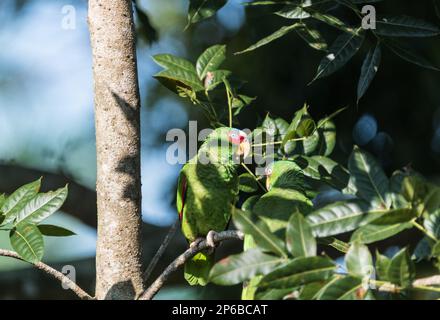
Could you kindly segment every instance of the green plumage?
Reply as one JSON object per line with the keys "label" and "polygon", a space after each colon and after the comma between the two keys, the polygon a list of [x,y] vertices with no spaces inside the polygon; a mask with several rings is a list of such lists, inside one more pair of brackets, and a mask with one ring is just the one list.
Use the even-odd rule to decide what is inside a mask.
{"label": "green plumage", "polygon": [[[181,226],[183,234],[190,243],[201,237],[205,237],[211,230],[218,232],[224,231],[227,227],[238,195],[238,175],[236,171],[237,163],[234,163],[234,156],[237,146],[228,142],[228,134],[233,128],[219,128],[209,135],[201,147],[195,159],[190,160],[182,169],[179,178],[177,196],[177,208],[181,221]],[[185,279],[192,285],[206,285],[209,271],[213,264],[214,258],[206,252],[201,252],[185,264]]]}

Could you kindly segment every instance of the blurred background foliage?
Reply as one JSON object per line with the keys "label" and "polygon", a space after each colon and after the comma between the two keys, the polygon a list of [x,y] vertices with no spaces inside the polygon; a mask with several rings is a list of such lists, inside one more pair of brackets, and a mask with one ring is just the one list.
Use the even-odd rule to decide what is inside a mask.
{"label": "blurred background foliage", "polygon": [[[333,75],[310,84],[323,53],[311,50],[294,32],[257,50],[243,55],[232,55],[280,28],[286,22],[264,9],[244,7],[241,0],[231,0],[212,18],[186,29],[188,0],[137,0],[137,13],[139,74],[142,99],[142,177],[145,261],[150,259],[176,216],[174,206],[175,184],[180,167],[168,165],[165,160],[166,147],[165,134],[171,128],[186,128],[189,120],[198,120],[199,129],[209,126],[197,108],[176,97],[151,77],[159,70],[150,57],[158,53],[170,53],[193,60],[207,47],[219,43],[227,44],[228,56],[225,67],[241,78],[249,81],[242,90],[244,94],[259,98],[240,115],[240,128],[254,128],[268,113],[288,119],[306,102],[311,106],[309,110],[313,117],[320,118],[346,106],[350,107],[336,118],[338,141],[335,158],[344,164],[360,130],[363,135],[376,126],[378,135],[365,148],[373,152],[382,162],[389,173],[408,164],[432,180],[439,180],[440,144],[440,73],[419,68],[398,58],[388,51],[384,51],[379,72],[365,97],[356,105],[356,89],[365,48],[345,67]],[[59,268],[68,264],[76,267],[78,283],[93,293],[96,211],[94,187],[96,177],[91,56],[87,26],[87,0],[2,0],[0,4],[0,145],[0,191],[9,193],[19,186],[44,175],[46,189],[53,189],[70,182],[69,198],[62,213],[55,215],[57,224],[68,227],[79,235],[49,244],[44,260]],[[21,263],[0,258],[0,299],[73,298],[71,294],[45,276]],[[184,283],[182,274],[177,273],[157,298],[239,298],[240,288],[207,287],[203,288],[188,288]],[[440,24],[430,1],[387,0],[374,5],[380,14],[404,14]],[[436,65],[440,67],[440,42],[435,38],[410,40],[410,44]],[[185,248],[186,244],[180,234],[174,239],[156,273]],[[76,28],[68,31],[62,28],[63,8],[67,5],[74,6],[76,14]],[[322,33],[330,44],[338,33],[325,26]],[[236,251],[233,244],[222,244],[218,257]],[[8,247],[7,235],[0,232],[0,248]],[[360,118],[369,123],[358,123],[354,135],[353,129]],[[155,30],[144,26],[147,18]]]}

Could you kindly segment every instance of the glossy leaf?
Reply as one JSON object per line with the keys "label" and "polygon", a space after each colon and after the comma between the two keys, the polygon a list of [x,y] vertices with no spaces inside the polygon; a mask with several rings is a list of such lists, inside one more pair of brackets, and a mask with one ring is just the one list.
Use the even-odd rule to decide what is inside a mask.
{"label": "glossy leaf", "polygon": [[347,276],[338,279],[329,283],[323,290],[320,294],[318,300],[361,300],[365,297],[366,291],[363,284],[362,279],[355,277]]}
{"label": "glossy leaf", "polygon": [[433,65],[432,63],[408,46],[400,42],[394,41],[386,41],[385,43],[390,50],[403,59],[409,62],[424,68],[436,71],[440,71],[438,67]]}
{"label": "glossy leaf", "polygon": [[317,50],[326,51],[328,46],[326,41],[322,36],[319,31],[311,27],[304,24],[296,29],[295,30],[298,35],[312,48]]}
{"label": "glossy leaf", "polygon": [[292,214],[297,211],[306,214],[312,210],[312,203],[303,193],[296,190],[277,188],[272,188],[271,191],[263,195],[253,208],[253,213],[256,215],[267,224],[271,232],[275,232],[286,227],[289,219]]}
{"label": "glossy leaf", "polygon": [[375,207],[385,208],[389,208],[391,204],[389,181],[382,168],[375,159],[368,153],[356,147],[355,147],[349,159],[348,168],[351,175],[350,178],[352,184],[356,187],[357,191],[356,195],[369,202]]}
{"label": "glossy leaf", "polygon": [[428,215],[424,221],[424,226],[427,231],[433,236],[438,239],[440,239],[440,209],[433,213],[429,215]]}
{"label": "glossy leaf", "polygon": [[291,254],[295,257],[310,256],[315,256],[317,252],[317,244],[310,227],[306,219],[298,212],[293,214],[289,220],[286,231],[286,240],[287,248]]}
{"label": "glossy leaf", "polygon": [[410,286],[415,276],[415,267],[413,262],[410,257],[406,248],[405,248],[400,251],[391,259],[388,270],[387,274],[389,281],[395,284],[405,288]]}
{"label": "glossy leaf", "polygon": [[345,257],[345,262],[348,273],[353,276],[362,278],[371,276],[374,271],[374,267],[372,257],[368,248],[368,247],[358,242],[353,242],[350,248]]}
{"label": "glossy leaf", "polygon": [[10,240],[12,248],[26,261],[31,263],[35,263],[39,262],[42,258],[44,253],[44,244],[42,235],[38,229],[36,225],[29,225],[21,224],[12,229],[10,233]]}
{"label": "glossy leaf", "polygon": [[166,69],[156,74],[157,75],[153,76],[159,80],[163,78],[178,82],[174,85],[178,86],[180,82],[196,91],[204,90],[204,86],[198,76],[195,68],[192,63],[185,59],[169,54],[159,54],[152,57],[156,63],[165,68]]}
{"label": "glossy leaf", "polygon": [[276,269],[262,278],[258,287],[265,288],[287,289],[313,282],[326,280],[332,275],[336,267],[331,259],[323,257],[300,257],[293,260],[289,263]]}
{"label": "glossy leaf", "polygon": [[236,209],[233,215],[233,220],[236,226],[245,233],[251,235],[255,241],[257,245],[261,247],[264,250],[275,253],[277,255],[282,257],[287,258],[282,240],[280,239],[272,233],[270,231],[266,224],[262,221],[255,223],[251,218],[250,214],[247,213],[240,210]]}
{"label": "glossy leaf", "polygon": [[5,221],[4,219],[3,224],[7,224],[14,221],[18,213],[26,204],[30,200],[37,194],[41,186],[41,177],[40,179],[25,185],[19,188],[10,195],[4,202],[0,210],[5,216]]}
{"label": "glossy leaf", "polygon": [[391,237],[405,230],[409,229],[413,227],[413,225],[410,221],[416,217],[414,211],[410,209],[398,209],[396,210],[392,210],[386,213],[381,217],[371,222],[371,223],[360,228],[354,232],[351,238],[351,241],[358,241],[362,243],[368,244],[386,239]]}
{"label": "glossy leaf", "polygon": [[379,68],[381,60],[381,47],[379,43],[378,43],[375,48],[370,50],[367,55],[363,63],[360,77],[357,90],[357,99],[358,101],[363,97],[373,80]]}
{"label": "glossy leaf", "polygon": [[314,80],[328,76],[335,72],[345,65],[357,52],[361,47],[364,40],[364,33],[345,33],[340,35],[330,47],[326,56],[322,59],[318,68],[317,73]]}
{"label": "glossy leaf", "polygon": [[46,193],[41,193],[36,196],[25,205],[17,214],[15,225],[22,224],[37,224],[48,217],[52,214],[56,212],[63,204],[66,199],[68,192],[67,184],[65,187],[57,190]]}
{"label": "glossy leaf", "polygon": [[274,13],[277,15],[287,19],[295,19],[293,20],[299,19],[297,20],[305,19],[309,18],[311,15],[306,11],[304,9],[297,5],[293,4],[294,5],[287,5],[280,10]]}
{"label": "glossy leaf", "polygon": [[236,53],[237,54],[241,54],[252,51],[265,45],[269,44],[269,43],[282,37],[300,26],[301,25],[297,23],[289,26],[284,26],[282,27],[278,30],[266,37],[260,40],[246,49]]}
{"label": "glossy leaf", "polygon": [[376,252],[376,259],[375,263],[376,271],[378,278],[383,281],[387,281],[389,280],[388,276],[388,272],[391,260],[391,259],[386,256],[381,254],[377,251]]}
{"label": "glossy leaf", "polygon": [[233,255],[223,259],[214,265],[210,272],[210,281],[219,285],[233,285],[241,283],[246,280],[250,279],[257,275],[263,275],[268,273],[285,260],[278,257],[266,254],[257,249],[250,249],[239,254]]}
{"label": "glossy leaf", "polygon": [[252,193],[258,191],[258,185],[254,177],[251,175],[247,173],[245,173],[239,176],[239,190],[247,193]]}
{"label": "glossy leaf", "polygon": [[376,24],[376,28],[375,33],[383,36],[400,37],[428,37],[435,36],[440,34],[440,29],[436,26],[430,23],[414,18],[407,16],[398,16],[394,17],[385,17],[377,19]]}
{"label": "glossy leaf", "polygon": [[188,19],[188,25],[192,24],[211,17],[220,9],[226,4],[227,0],[189,0]]}
{"label": "glossy leaf", "polygon": [[205,79],[207,73],[217,70],[219,66],[223,63],[226,57],[226,45],[215,45],[210,47],[203,52],[198,59],[196,63],[196,70],[198,75],[201,80]]}
{"label": "glossy leaf", "polygon": [[352,231],[378,218],[386,212],[383,210],[370,208],[372,207],[364,201],[355,199],[341,202],[337,202],[324,207],[313,212],[306,217],[312,229],[312,231],[315,237],[328,237]]}
{"label": "glossy leaf", "polygon": [[42,224],[37,226],[42,235],[46,236],[57,237],[66,237],[76,235],[74,232],[65,228],[58,226],[54,225]]}

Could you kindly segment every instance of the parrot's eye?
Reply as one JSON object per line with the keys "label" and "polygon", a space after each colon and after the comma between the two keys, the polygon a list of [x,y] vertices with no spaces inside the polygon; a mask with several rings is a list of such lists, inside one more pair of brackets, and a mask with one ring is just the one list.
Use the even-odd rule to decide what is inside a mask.
{"label": "parrot's eye", "polygon": [[268,175],[268,176],[272,174],[273,170],[272,168],[268,168],[264,171],[266,171],[266,175]]}

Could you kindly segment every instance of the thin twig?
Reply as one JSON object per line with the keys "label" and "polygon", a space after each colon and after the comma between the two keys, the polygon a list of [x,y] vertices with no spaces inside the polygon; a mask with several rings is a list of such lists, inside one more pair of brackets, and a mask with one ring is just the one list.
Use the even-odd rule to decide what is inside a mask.
{"label": "thin twig", "polygon": [[152,272],[163,255],[172,239],[180,223],[179,219],[176,219],[176,220],[169,230],[167,234],[155,255],[154,256],[151,261],[147,268],[143,274],[144,283],[146,283]]}
{"label": "thin twig", "polygon": [[[440,292],[440,288],[432,286],[440,286],[440,275],[422,278],[413,281],[412,286],[411,284],[412,289],[428,291],[435,292]],[[383,292],[397,293],[405,289],[389,282],[383,281],[370,280],[370,283],[374,284],[378,286],[378,290]]]}
{"label": "thin twig", "polygon": [[[87,293],[68,277],[60,272],[45,264],[41,262],[37,262],[35,263],[31,263],[34,267],[38,268],[59,281],[66,286],[76,294],[80,299],[87,300],[93,300],[94,298]],[[8,250],[0,249],[0,256],[9,257],[24,261],[16,252]]]}
{"label": "thin twig", "polygon": [[[176,271],[180,267],[184,265],[186,261],[190,259],[199,252],[209,248],[209,246],[205,239],[196,246],[188,249],[173,261],[162,273],[152,284],[151,286],[140,295],[138,299],[143,300],[151,300],[163,286],[171,274]],[[242,232],[238,231],[234,231],[228,230],[214,235],[214,242],[217,243],[227,240],[243,240],[244,236]]]}

